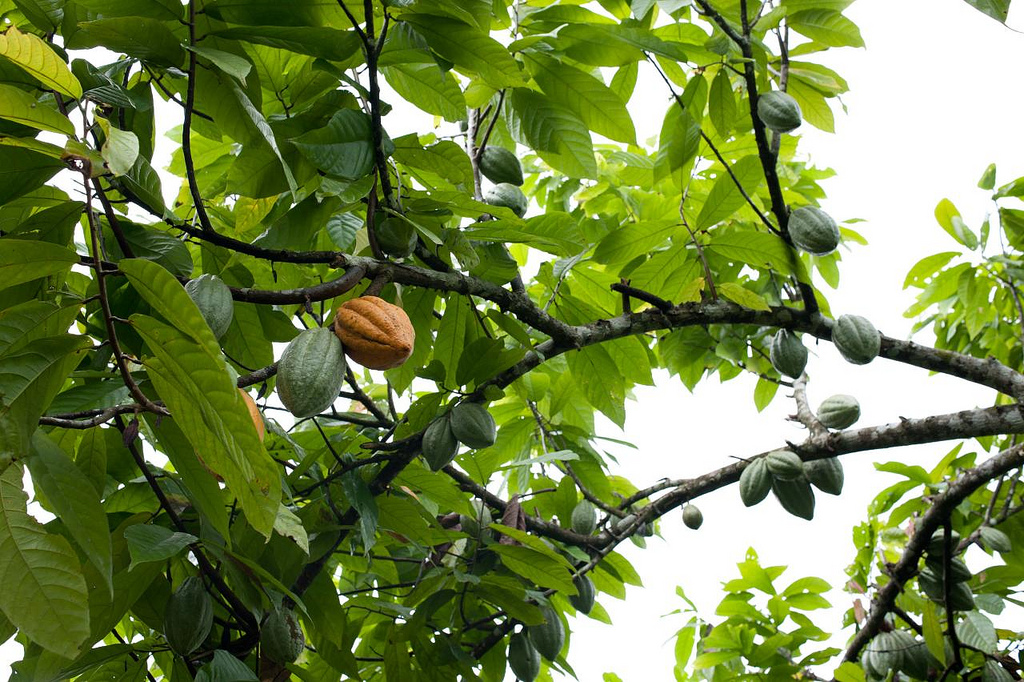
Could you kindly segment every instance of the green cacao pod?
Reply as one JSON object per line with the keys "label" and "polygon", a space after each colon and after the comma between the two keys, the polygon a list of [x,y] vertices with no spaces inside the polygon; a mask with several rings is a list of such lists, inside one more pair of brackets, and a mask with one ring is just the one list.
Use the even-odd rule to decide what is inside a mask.
{"label": "green cacao pod", "polygon": [[344,382],[346,371],[346,362],[342,344],[333,331],[327,328],[314,328],[301,333],[288,344],[278,364],[276,389],[284,406],[296,417],[303,418],[318,414],[331,405],[338,396]]}
{"label": "green cacao pod", "polygon": [[[954,582],[965,582],[970,580],[973,576],[972,572],[962,560],[954,557],[950,561],[949,566],[950,576]],[[942,576],[944,569],[944,558],[940,555],[932,555],[930,554],[926,556],[926,567],[930,569],[931,573],[936,576]]]}
{"label": "green cacao pod", "polygon": [[835,322],[832,332],[832,340],[842,356],[849,362],[860,365],[869,363],[879,354],[881,337],[879,333],[872,323],[864,317],[853,315],[842,315]]}
{"label": "green cacao pod", "polygon": [[774,336],[771,344],[769,357],[774,368],[781,373],[796,379],[803,373],[808,357],[808,351],[796,334],[786,329],[781,329]]}
{"label": "green cacao pod", "polygon": [[533,682],[540,672],[541,660],[539,653],[524,632],[519,632],[510,638],[508,661],[511,668],[517,679],[523,682]]}
{"label": "green cacao pod", "polygon": [[815,502],[813,490],[809,481],[802,477],[794,480],[773,479],[772,486],[773,492],[783,508],[788,512],[794,515],[807,520],[813,519]]}
{"label": "green cacao pod", "polygon": [[211,630],[213,621],[213,607],[212,600],[199,577],[192,576],[185,579],[168,601],[165,612],[164,623],[164,636],[172,651],[185,657],[194,651],[205,641]]}
{"label": "green cacao pod", "polygon": [[901,657],[899,670],[914,678],[922,680],[928,679],[929,668],[933,667],[931,657],[924,642],[905,630],[892,630],[890,639],[894,646],[900,650]]}
{"label": "green cacao pod", "polygon": [[902,650],[899,641],[893,639],[891,632],[881,632],[872,639],[867,648],[871,653],[865,666],[866,670],[874,677],[885,678],[890,671],[899,670],[902,666]]}
{"label": "green cacao pod", "polygon": [[589,614],[594,605],[596,597],[596,591],[592,581],[588,576],[577,576],[573,578],[573,582],[578,594],[569,596],[569,601],[576,610],[585,614]]}
{"label": "green cacao pod", "polygon": [[764,459],[769,471],[774,478],[784,480],[795,480],[801,478],[804,474],[803,463],[800,457],[795,453],[789,450],[779,450],[768,453]]}
{"label": "green cacao pod", "polygon": [[479,167],[480,171],[487,179],[496,184],[505,183],[520,187],[524,182],[523,170],[520,161],[515,153],[503,147],[488,145],[484,150],[480,158]]}
{"label": "green cacao pod", "polygon": [[260,641],[261,653],[270,660],[280,664],[292,663],[300,656],[304,649],[305,639],[302,629],[292,609],[280,609],[276,608],[271,611],[260,630]]}
{"label": "green cacao pod", "polygon": [[550,661],[555,661],[565,642],[565,634],[563,624],[556,611],[551,606],[545,605],[540,608],[546,622],[539,625],[527,627],[529,639],[541,656]]}
{"label": "green cacao pod", "polygon": [[771,489],[772,478],[764,458],[759,458],[754,460],[743,469],[739,482],[740,495],[744,505],[748,507],[754,506],[765,499]]}
{"label": "green cacao pod", "polygon": [[[939,603],[945,603],[942,574],[935,571],[928,565],[918,574],[918,583],[921,590],[929,599]],[[958,611],[969,611],[975,609],[975,604],[971,590],[965,582],[957,582],[950,586],[950,594],[949,607]]]}
{"label": "green cacao pod", "polygon": [[574,508],[571,517],[571,526],[573,531],[582,535],[590,535],[595,532],[597,525],[597,513],[593,504],[587,500],[583,499]]}
{"label": "green cacao pod", "polygon": [[204,274],[199,277],[189,281],[184,288],[200,311],[203,317],[217,338],[222,337],[227,331],[230,326],[233,316],[233,301],[230,289],[218,276],[210,274]]}
{"label": "green cacao pod", "polygon": [[[934,532],[926,549],[929,556],[942,557],[945,555],[944,533],[944,529],[940,528]],[[954,552],[961,539],[960,533],[952,529],[951,534],[951,542]]]}
{"label": "green cacao pod", "polygon": [[413,226],[401,218],[389,216],[375,224],[375,236],[378,244],[383,252],[389,256],[396,258],[405,258],[412,254],[417,244],[417,235]]}
{"label": "green cacao pod", "polygon": [[795,246],[806,252],[816,255],[827,255],[837,248],[840,238],[839,228],[835,222],[827,213],[816,207],[810,206],[804,206],[793,211],[789,216],[788,225],[789,234]]}
{"label": "green cacao pod", "polygon": [[452,431],[456,439],[468,447],[475,449],[481,449],[493,445],[496,439],[496,425],[494,419],[482,404],[474,402],[461,402],[451,410],[450,417]]}
{"label": "green cacao pod", "polygon": [[611,528],[615,534],[620,534],[632,528],[636,521],[636,517],[635,514],[627,514],[626,516],[615,519],[612,523]]}
{"label": "green cacao pod", "polygon": [[483,197],[485,202],[493,206],[506,207],[513,211],[518,217],[523,217],[527,211],[529,202],[527,198],[521,189],[515,185],[510,183],[500,183],[491,187],[485,192]]}
{"label": "green cacao pod", "polygon": [[842,464],[837,457],[815,460],[804,463],[804,474],[813,485],[823,492],[833,495],[841,494],[844,483],[844,472]]}
{"label": "green cacao pod", "polygon": [[702,513],[698,507],[692,504],[687,504],[683,507],[682,514],[683,522],[688,528],[696,530],[700,528],[703,522],[703,517]]}
{"label": "green cacao pod", "polygon": [[456,456],[458,449],[458,442],[452,430],[450,416],[445,415],[436,419],[430,423],[424,433],[422,441],[422,454],[432,471],[438,471],[451,462]]}
{"label": "green cacao pod", "polygon": [[775,132],[786,133],[793,131],[802,124],[802,113],[798,103],[791,95],[781,91],[772,91],[759,95],[757,106],[758,116],[767,127]]}
{"label": "green cacao pod", "polygon": [[838,394],[825,399],[818,408],[817,415],[818,420],[826,427],[839,430],[847,428],[857,422],[861,412],[859,403],[852,395]]}

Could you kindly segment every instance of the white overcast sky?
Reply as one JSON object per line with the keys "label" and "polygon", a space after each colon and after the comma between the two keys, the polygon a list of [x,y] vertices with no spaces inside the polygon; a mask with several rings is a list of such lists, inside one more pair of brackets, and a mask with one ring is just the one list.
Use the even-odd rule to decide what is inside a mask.
{"label": "white overcast sky", "polygon": [[[1024,157],[1020,127],[1024,98],[1017,73],[1024,49],[1024,35],[1011,31],[958,0],[859,0],[845,12],[860,26],[868,48],[832,50],[823,60],[848,80],[851,91],[842,97],[849,113],[837,111],[835,136],[803,126],[801,149],[817,166],[835,168],[838,176],[826,182],[826,210],[838,220],[864,218],[857,228],[871,243],[844,253],[840,290],[827,292],[834,312],[866,315],[887,335],[906,338],[912,323],[901,315],[914,299],[901,288],[905,273],[921,256],[958,247],[934,222],[933,207],[945,196],[955,201],[968,225],[976,229],[992,206],[974,185],[989,162],[999,164],[998,185],[1024,174]],[[575,621],[570,662],[583,682],[613,671],[627,682],[672,681],[672,635],[685,620],[663,615],[684,605],[674,594],[681,584],[704,618],[715,623],[714,609],[722,595],[720,583],[736,576],[735,566],[752,545],[765,565],[789,565],[781,584],[809,575],[821,576],[836,588],[828,595],[836,609],[811,615],[822,629],[833,630],[852,598],[839,590],[854,552],[850,531],[875,493],[896,479],[873,471],[872,462],[898,458],[929,466],[950,448],[946,444],[844,457],[848,483],[841,498],[820,495],[813,523],[787,515],[770,499],[752,510],[743,509],[734,486],[699,500],[706,522],[698,532],[687,530],[675,515],[662,521],[662,538],[652,538],[643,553],[627,543],[625,551],[645,581],[645,589],[630,588],[625,601],[601,597],[615,624],[611,627],[585,618]],[[637,390],[637,402],[629,404],[625,434],[606,422],[601,434],[633,441],[638,450],[617,450],[623,473],[641,487],[662,477],[694,476],[730,462],[732,457],[755,454],[803,436],[785,417],[794,410],[782,392],[764,413],[755,413],[751,397],[753,382],[740,378],[723,386],[713,380],[701,385],[693,395],[665,375],[659,388]],[[859,368],[844,362],[829,344],[812,347],[809,394],[813,406],[832,393],[851,393],[860,399],[864,413],[861,426],[992,404],[992,391],[883,360]],[[659,82],[642,80],[632,108],[641,138],[658,131],[667,102]],[[13,639],[0,647],[0,676],[21,653]],[[1024,13],[1016,11],[1008,23],[1024,27]],[[976,571],[988,558],[971,555],[968,561]],[[832,644],[841,647],[848,631]]]}

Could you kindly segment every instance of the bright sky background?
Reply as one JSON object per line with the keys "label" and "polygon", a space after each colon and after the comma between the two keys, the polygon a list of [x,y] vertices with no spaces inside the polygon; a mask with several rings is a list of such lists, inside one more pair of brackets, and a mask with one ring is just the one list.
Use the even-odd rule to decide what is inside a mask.
{"label": "bright sky background", "polygon": [[[912,323],[901,315],[913,301],[913,292],[901,290],[906,271],[923,256],[958,247],[935,223],[932,210],[943,196],[955,201],[968,225],[976,229],[992,206],[975,184],[988,163],[998,163],[997,185],[1024,174],[1020,119],[1024,98],[1014,69],[1022,60],[1024,38],[957,0],[859,0],[845,12],[860,26],[868,48],[831,50],[823,60],[848,80],[851,91],[843,99],[849,114],[837,113],[835,136],[803,126],[801,148],[817,166],[834,168],[838,175],[824,185],[830,197],[823,207],[838,220],[864,218],[856,227],[871,243],[845,252],[840,290],[826,291],[834,312],[866,315],[888,336],[907,337]],[[843,457],[847,482],[841,498],[820,495],[812,523],[788,515],[770,498],[750,511],[742,507],[735,485],[696,501],[706,520],[698,532],[684,528],[677,513],[662,520],[661,538],[649,538],[646,552],[624,543],[625,552],[645,581],[645,589],[629,588],[626,602],[601,597],[615,624],[611,627],[583,617],[575,622],[570,660],[582,682],[589,682],[612,670],[627,682],[672,681],[673,635],[686,619],[662,616],[685,605],[674,594],[680,584],[705,619],[715,622],[714,610],[722,595],[720,584],[738,575],[735,566],[752,545],[765,565],[789,565],[781,584],[809,575],[821,576],[836,588],[828,596],[836,608],[811,614],[822,629],[833,630],[853,598],[840,591],[853,551],[850,529],[862,519],[869,499],[896,478],[873,471],[872,462],[897,458],[930,466],[950,448],[946,444]],[[638,450],[616,450],[622,473],[642,487],[662,477],[696,476],[745,456],[781,446],[784,439],[801,440],[802,432],[785,418],[794,408],[782,390],[765,413],[756,414],[751,397],[754,383],[741,377],[723,386],[714,380],[700,385],[693,395],[665,375],[659,388],[639,390],[629,407],[625,434],[606,421],[599,433],[634,441]],[[861,400],[864,426],[992,404],[993,391],[883,360],[859,367],[844,362],[829,343],[811,347],[809,398],[814,406],[833,393],[851,393]],[[650,78],[637,87],[649,95],[631,105],[641,139],[657,132],[668,101],[662,84]],[[0,676],[22,655],[13,639],[0,647]],[[976,571],[989,558],[969,554],[969,565]],[[1016,11],[1008,23],[1024,28],[1024,12]],[[849,630],[831,644],[842,647]]]}

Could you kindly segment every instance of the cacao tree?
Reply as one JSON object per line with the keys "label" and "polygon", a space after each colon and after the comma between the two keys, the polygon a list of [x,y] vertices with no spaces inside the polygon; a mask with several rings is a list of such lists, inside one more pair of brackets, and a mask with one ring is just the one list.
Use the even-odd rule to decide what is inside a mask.
{"label": "cacao tree", "polygon": [[[945,199],[935,217],[962,249],[924,257],[909,273],[919,342],[888,336],[871,321],[869,308],[833,311],[823,288],[838,285],[840,253],[864,237],[823,210],[825,169],[812,165],[797,143],[808,126],[831,132],[847,82],[823,62],[830,49],[864,45],[844,0],[473,0],[458,3],[435,0],[0,0],[0,612],[0,640],[19,644],[14,680],[527,680],[571,677],[581,656],[572,633],[588,620],[608,621],[607,602],[643,580],[622,551],[658,535],[668,514],[703,533],[702,497],[728,489],[736,508],[782,505],[796,530],[845,485],[842,458],[918,444],[935,444],[929,468],[892,462],[879,467],[905,480],[880,491],[854,533],[842,623],[820,618],[829,584],[815,576],[786,576],[748,551],[714,615],[686,604],[675,642],[675,679],[1020,680],[1022,636],[1011,617],[1024,576],[1022,367],[1024,178],[998,186],[993,166],[978,183],[998,208],[977,230]],[[804,432],[679,479],[665,460],[664,478],[632,481],[620,475],[608,446],[641,391],[657,382],[693,388],[715,379],[751,378],[756,409],[786,400]],[[854,396],[809,399],[820,348],[832,345],[852,364],[895,363],[995,391],[984,407],[868,424]],[[628,105],[659,106],[660,133],[644,141]],[[1010,1],[967,2],[1002,23]],[[972,569],[972,552],[989,554],[985,570]]]}

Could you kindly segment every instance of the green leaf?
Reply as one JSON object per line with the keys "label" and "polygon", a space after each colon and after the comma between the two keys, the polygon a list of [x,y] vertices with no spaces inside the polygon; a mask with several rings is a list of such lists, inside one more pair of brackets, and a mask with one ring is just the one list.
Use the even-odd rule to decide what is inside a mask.
{"label": "green leaf", "polygon": [[251,102],[245,92],[236,84],[232,84],[232,89],[236,99],[244,111],[281,164],[284,175],[289,187],[293,193],[297,190],[297,185],[291,170],[289,166],[283,157],[277,143],[274,132],[260,110]]}
{"label": "green leaf", "polygon": [[0,240],[0,290],[40,278],[67,271],[80,260],[78,255],[69,249],[49,242],[33,241],[4,238]]}
{"label": "green leaf", "polygon": [[723,282],[718,285],[717,290],[723,297],[740,305],[754,310],[769,311],[770,307],[763,297],[750,290],[745,288],[739,284],[732,282]]}
{"label": "green leaf", "polygon": [[996,164],[992,162],[985,170],[978,183],[978,187],[985,190],[991,190],[995,187],[996,173]]}
{"label": "green leaf", "polygon": [[956,633],[961,642],[975,649],[988,654],[996,654],[999,637],[991,621],[983,614],[976,610],[965,613],[963,620],[956,624]]}
{"label": "green leaf", "polygon": [[1004,24],[1008,15],[1011,0],[964,0],[970,5],[978,10]]}
{"label": "green leaf", "polygon": [[677,220],[660,220],[631,223],[615,230],[599,242],[594,252],[594,260],[599,263],[616,264],[623,264],[642,254],[652,252],[681,229]]}
{"label": "green leaf", "polygon": [[150,562],[162,562],[174,557],[191,544],[198,542],[198,538],[188,533],[176,532],[164,527],[150,524],[136,524],[126,528],[124,534],[131,557],[130,570],[139,564]]}
{"label": "green leaf", "polygon": [[622,99],[599,79],[579,69],[537,53],[528,53],[525,57],[532,76],[550,100],[560,103],[572,111],[586,124],[589,129],[610,139],[635,145],[635,131],[632,119]]}
{"label": "green leaf", "polygon": [[426,14],[404,14],[401,20],[415,28],[437,54],[459,67],[479,75],[491,88],[500,89],[522,85],[524,81],[518,65],[509,52],[503,45],[473,26],[451,18]]}
{"label": "green leaf", "polygon": [[67,117],[55,109],[39,101],[29,93],[24,90],[10,85],[0,84],[0,118],[5,119],[40,130],[53,132],[69,135],[74,135],[76,130]]}
{"label": "green leaf", "polygon": [[709,115],[714,126],[720,137],[726,139],[735,124],[738,113],[738,108],[727,68],[721,68],[711,84],[709,95]]}
{"label": "green leaf", "polygon": [[789,14],[787,21],[789,27],[815,41],[831,47],[863,47],[864,43],[859,30],[853,22],[837,11],[828,9],[810,9]]}
{"label": "green leaf", "polygon": [[[695,229],[701,231],[725,220],[746,204],[746,200],[738,187],[736,181],[724,170],[719,172],[718,177],[696,220]],[[755,154],[741,159],[732,166],[732,171],[746,195],[752,197],[764,178],[760,160]]]}
{"label": "green leaf", "polygon": [[[57,147],[55,156],[26,148],[5,144],[0,146],[0,206],[37,189],[58,172],[67,167],[60,159],[62,152]],[[0,262],[3,262],[4,254],[0,253]],[[0,42],[4,38],[0,34]],[[0,287],[8,284],[4,282]]]}
{"label": "green leaf", "polygon": [[940,665],[945,665],[946,656],[945,655],[944,636],[942,627],[936,605],[929,601],[924,601],[922,608],[922,626],[925,643],[930,653],[939,661]]}
{"label": "green leaf", "polygon": [[[132,326],[144,339],[153,355],[146,360],[147,371],[159,395],[192,445],[211,469],[222,476],[229,491],[236,496],[250,524],[259,533],[268,536],[273,529],[280,503],[281,489],[278,467],[266,452],[257,435],[247,408],[223,362],[219,352],[196,338],[195,330],[179,331],[145,315],[136,314],[130,318]],[[175,314],[192,326],[191,320],[179,310]],[[207,326],[204,333],[213,339]]]}
{"label": "green leaf", "polygon": [[138,138],[133,132],[121,130],[113,126],[104,126],[107,137],[103,145],[101,153],[111,172],[116,176],[122,176],[131,172],[139,155],[140,146]]}
{"label": "green leaf", "polygon": [[425,112],[442,117],[451,122],[462,120],[466,114],[466,102],[457,80],[449,73],[442,70],[435,62],[426,64],[400,64],[381,68],[388,83],[400,96]]}
{"label": "green leaf", "polygon": [[783,274],[792,274],[796,269],[797,264],[791,251],[781,239],[771,234],[760,232],[746,232],[746,231],[717,236],[704,248],[708,252],[735,262],[743,263],[759,268],[774,271]]}
{"label": "green leaf", "polygon": [[355,31],[344,31],[318,26],[305,26],[299,27],[264,25],[254,25],[217,31],[213,31],[212,35],[273,47],[332,61],[344,62],[357,53],[361,46],[361,41]]}
{"label": "green leaf", "polygon": [[167,212],[163,200],[160,180],[159,176],[144,156],[140,154],[136,159],[132,169],[118,180],[124,187],[128,191],[146,207],[156,215],[163,215]]}
{"label": "green leaf", "polygon": [[252,68],[252,64],[246,59],[235,54],[212,48],[200,46],[191,46],[186,48],[211,62],[222,71],[238,80],[244,86],[247,77]]}
{"label": "green leaf", "polygon": [[82,88],[78,80],[71,72],[67,65],[48,44],[36,35],[20,32],[15,26],[10,26],[0,37],[0,55],[6,58],[31,75],[45,86],[76,100],[82,96]]}
{"label": "green leaf", "polygon": [[12,465],[0,477],[0,583],[5,586],[0,592],[0,610],[24,635],[44,648],[66,658],[74,658],[89,634],[89,616],[86,584],[76,555],[64,537],[47,533],[40,524],[27,513],[27,496],[22,489],[23,469]]}
{"label": "green leaf", "polygon": [[935,216],[941,227],[958,242],[972,250],[977,247],[977,238],[963,221],[959,212],[953,203],[947,199],[942,199],[935,209]]}
{"label": "green leaf", "polygon": [[275,532],[294,541],[305,554],[309,555],[309,542],[307,532],[300,518],[292,511],[287,507],[282,504],[279,509],[277,517],[275,521],[274,528]]}
{"label": "green leaf", "polygon": [[67,528],[71,537],[105,581],[108,589],[113,590],[113,567],[110,531],[98,492],[88,479],[62,449],[43,433],[37,431],[32,438],[30,456],[26,459],[34,484],[42,491],[55,513]]}
{"label": "green leaf", "polygon": [[[147,226],[135,224],[123,219],[119,221],[122,235],[136,257],[157,263],[173,275],[179,277],[189,277],[192,273],[194,265],[191,255],[185,243],[164,231],[157,226]],[[107,246],[108,256],[117,263],[125,259],[118,241],[109,227],[104,226],[103,233]]]}
{"label": "green leaf", "polygon": [[395,140],[395,150],[393,155],[396,161],[412,168],[423,170],[440,176],[454,185],[470,185],[473,181],[473,170],[469,157],[461,146],[449,140],[443,140],[425,147],[420,145],[416,135],[409,135]]}
{"label": "green leaf", "polygon": [[152,18],[134,17],[121,17],[78,22],[76,31],[67,40],[66,47],[73,49],[83,49],[97,47],[103,47],[115,52],[119,52],[140,60],[167,67],[180,67],[185,59],[185,52],[179,41],[163,22]]}
{"label": "green leaf", "polygon": [[492,544],[488,548],[500,556],[502,562],[508,569],[540,587],[553,588],[566,594],[576,594],[571,578],[571,570],[565,560],[552,558],[549,554],[539,552],[529,547]]}
{"label": "green leaf", "polygon": [[125,16],[134,16],[145,17],[167,21],[182,20],[182,7],[174,0],[75,0],[75,4],[89,11],[106,17]]}
{"label": "green leaf", "polygon": [[370,173],[373,168],[375,160],[375,152],[373,147],[370,118],[363,113],[344,108],[333,116],[326,127],[306,133],[292,140],[301,153],[318,168],[333,176],[350,180],[354,180]]}
{"label": "green leaf", "polygon": [[834,115],[825,97],[817,90],[805,84],[800,79],[791,79],[788,88],[788,93],[795,98],[801,109],[804,121],[825,132],[835,133]]}
{"label": "green leaf", "polygon": [[569,356],[569,365],[577,384],[591,405],[599,410],[620,427],[625,423],[625,385],[620,370],[605,348],[601,346],[588,346]]}
{"label": "green leaf", "polygon": [[542,159],[556,169],[572,177],[597,177],[597,168],[593,146],[588,128],[578,116],[566,107],[534,91],[522,88],[515,88],[510,98],[509,128],[516,140],[534,149]]}

